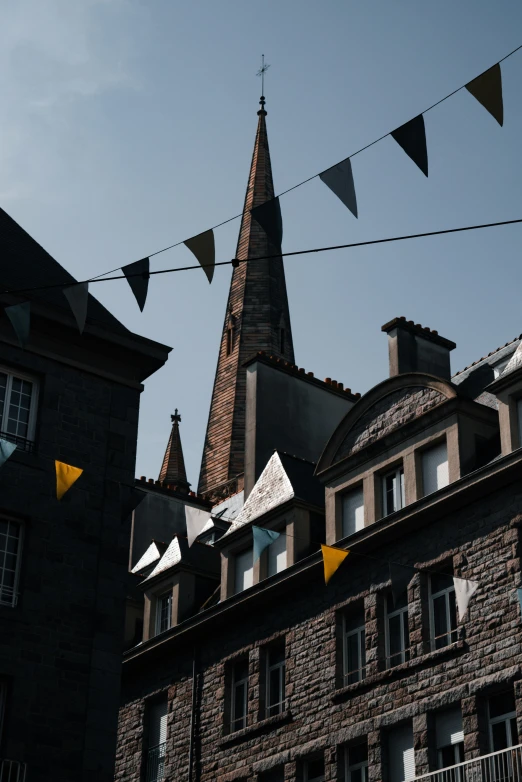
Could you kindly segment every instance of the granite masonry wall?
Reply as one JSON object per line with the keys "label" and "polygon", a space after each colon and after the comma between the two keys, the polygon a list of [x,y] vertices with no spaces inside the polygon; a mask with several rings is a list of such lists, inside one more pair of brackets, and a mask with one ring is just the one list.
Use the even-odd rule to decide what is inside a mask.
{"label": "granite masonry wall", "polygon": [[[409,720],[413,723],[416,775],[434,770],[434,711],[458,704],[462,706],[466,760],[487,753],[486,700],[489,693],[516,688],[519,737],[522,733],[522,624],[515,588],[520,585],[522,485],[513,484],[403,537],[399,531],[392,544],[372,549],[370,558],[351,554],[326,588],[319,563],[308,580],[293,588],[289,579],[286,593],[236,612],[220,626],[214,623],[195,645],[188,634],[166,646],[163,655],[125,662],[116,767],[117,782],[142,782],[148,706],[159,696],[168,697],[169,708],[166,754],[165,780],[241,782],[264,779],[264,772],[283,765],[285,782],[302,781],[302,759],[316,752],[324,754],[326,782],[341,781],[343,745],[359,738],[368,738],[370,782],[387,779],[387,730]],[[446,572],[481,583],[458,630],[458,641],[445,648],[431,652],[429,638],[427,574],[413,572],[408,591],[411,660],[391,669],[385,669],[383,639],[384,597],[390,586],[387,560]],[[341,638],[342,614],[364,607],[367,665],[365,680],[344,687],[341,672]],[[265,720],[261,703],[263,659],[267,643],[285,637],[287,711]],[[230,664],[240,655],[249,655],[248,726],[230,735],[227,728],[226,701]],[[193,652],[197,662],[196,707],[194,717],[194,766],[189,778]]]}

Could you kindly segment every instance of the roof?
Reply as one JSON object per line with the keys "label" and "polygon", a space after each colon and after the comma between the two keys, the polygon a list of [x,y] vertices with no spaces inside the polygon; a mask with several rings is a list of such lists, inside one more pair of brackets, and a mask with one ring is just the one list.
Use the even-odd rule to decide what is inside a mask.
{"label": "roof", "polygon": [[150,573],[146,580],[150,579],[162,572],[167,570],[180,562],[182,558],[178,536],[176,535],[172,540],[154,569]]}
{"label": "roof", "polygon": [[212,547],[196,541],[190,548],[186,537],[176,534],[151,573],[141,583],[148,586],[147,582],[159,575],[164,573],[178,565],[182,564],[190,568],[201,572],[208,577],[217,578],[220,572],[220,553]]}
{"label": "roof", "polygon": [[521,368],[522,368],[522,340],[518,346],[516,350],[512,356],[502,374],[503,377]]}
{"label": "roof", "polygon": [[167,544],[153,540],[145,552],[132,569],[131,572],[135,574],[141,573],[144,570],[162,557],[167,548]]}
{"label": "roof", "polygon": [[187,480],[186,472],[179,428],[181,417],[176,409],[174,414],[171,417],[172,426],[170,435],[159,476],[159,481],[168,485],[173,485],[179,488],[189,489],[190,485]]}
{"label": "roof", "polygon": [[[224,521],[232,522],[238,515],[243,507],[245,501],[244,496],[244,490],[241,491],[234,494],[219,503],[212,508],[211,515],[213,518],[218,517]],[[205,530],[213,524],[212,517],[207,524]]]}
{"label": "roof", "polygon": [[457,373],[452,377],[452,381],[458,388],[460,394],[464,394],[479,403],[497,410],[498,403],[495,395],[484,389],[495,380],[495,367],[505,361],[509,362],[514,353],[522,342],[522,334],[511,341],[493,351]]}

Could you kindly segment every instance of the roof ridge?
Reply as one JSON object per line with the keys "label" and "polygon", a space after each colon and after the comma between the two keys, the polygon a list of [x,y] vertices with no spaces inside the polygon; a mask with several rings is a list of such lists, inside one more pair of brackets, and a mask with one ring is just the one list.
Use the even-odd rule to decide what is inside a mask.
{"label": "roof ridge", "polygon": [[520,335],[500,346],[486,355],[479,359],[473,362],[469,365],[456,372],[452,377],[456,377],[476,365],[508,346],[517,341],[522,340],[522,333]]}

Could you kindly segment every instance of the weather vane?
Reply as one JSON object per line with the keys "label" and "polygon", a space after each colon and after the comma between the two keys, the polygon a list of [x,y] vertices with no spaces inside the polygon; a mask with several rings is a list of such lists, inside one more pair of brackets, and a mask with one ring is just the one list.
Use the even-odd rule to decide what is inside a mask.
{"label": "weather vane", "polygon": [[262,65],[260,69],[258,71],[256,75],[262,78],[262,94],[264,97],[264,77],[265,73],[268,69],[270,66],[270,64],[265,64],[265,63],[264,53],[262,56]]}

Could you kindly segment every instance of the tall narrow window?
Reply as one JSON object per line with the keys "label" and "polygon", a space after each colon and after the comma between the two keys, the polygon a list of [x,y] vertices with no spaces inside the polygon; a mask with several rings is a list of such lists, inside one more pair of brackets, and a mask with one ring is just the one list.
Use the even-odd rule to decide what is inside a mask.
{"label": "tall narrow window", "polygon": [[512,690],[500,694],[492,696],[488,699],[489,731],[490,737],[490,751],[494,752],[518,745],[518,736],[516,720],[516,712],[514,694]]}
{"label": "tall narrow window", "polygon": [[388,593],[386,603],[386,633],[385,635],[387,667],[392,667],[405,662],[410,659],[407,593],[404,593],[394,604],[392,595]]}
{"label": "tall narrow window", "polygon": [[18,581],[20,557],[21,545],[21,526],[16,522],[0,518],[0,604],[12,606],[16,606],[18,590]]}
{"label": "tall narrow window", "polygon": [[267,548],[267,574],[270,576],[282,571],[287,567],[287,558],[286,545],[287,541],[285,532],[281,532],[279,537]]}
{"label": "tall narrow window", "polygon": [[37,383],[32,379],[23,375],[19,376],[1,369],[0,374],[0,434],[6,439],[17,444],[17,446],[26,450],[31,450],[34,438],[37,395]]}
{"label": "tall narrow window", "polygon": [[172,617],[172,590],[159,596],[156,601],[156,635],[166,631],[171,627]]}
{"label": "tall narrow window", "polygon": [[386,516],[404,507],[405,503],[404,480],[404,473],[402,465],[389,473],[383,476],[382,481],[383,503],[383,515]]}
{"label": "tall narrow window", "polygon": [[367,741],[345,748],[344,758],[345,760],[345,769],[344,782],[368,782],[368,750]]}
{"label": "tall narrow window", "polygon": [[407,782],[415,778],[415,760],[414,755],[413,732],[412,723],[391,730],[388,735],[389,778],[389,782]]}
{"label": "tall narrow window", "polygon": [[348,685],[364,679],[365,675],[365,637],[364,616],[361,611],[361,614],[350,616],[345,616],[343,620],[343,656],[344,684]]}
{"label": "tall narrow window", "polygon": [[167,721],[168,707],[167,700],[165,699],[150,705],[148,716],[148,742],[146,764],[146,782],[159,782],[164,778],[165,764],[165,753],[167,733]]}
{"label": "tall narrow window", "polygon": [[360,487],[344,494],[342,497],[342,536],[345,537],[351,535],[364,528],[364,503],[363,486]]}
{"label": "tall narrow window", "polygon": [[[440,770],[463,762],[464,758],[464,738],[461,707],[457,707],[435,714],[435,729],[437,749],[437,765]],[[455,782],[459,782],[460,778],[455,775]]]}
{"label": "tall narrow window", "polygon": [[245,590],[253,585],[253,552],[251,548],[235,556],[235,594]]}
{"label": "tall narrow window", "polygon": [[325,777],[324,758],[322,757],[316,757],[305,760],[303,766],[303,778],[304,782],[324,782]]}
{"label": "tall narrow window", "polygon": [[428,495],[448,485],[449,481],[448,459],[447,452],[447,444],[445,442],[437,445],[422,452],[421,456],[422,460],[423,492],[424,496]]}
{"label": "tall narrow window", "polygon": [[266,700],[266,716],[268,717],[282,713],[285,709],[285,648],[284,643],[278,643],[268,648],[266,657],[267,665],[266,681],[267,685]]}
{"label": "tall narrow window", "polygon": [[247,721],[248,685],[248,659],[243,659],[235,663],[232,670],[231,695],[231,732],[233,732],[246,727]]}
{"label": "tall narrow window", "polygon": [[432,649],[438,649],[457,641],[457,622],[455,593],[453,577],[443,574],[433,574],[430,578],[430,609],[431,629]]}
{"label": "tall narrow window", "polygon": [[228,356],[232,353],[233,345],[233,330],[231,327],[227,328],[226,337],[226,355]]}

